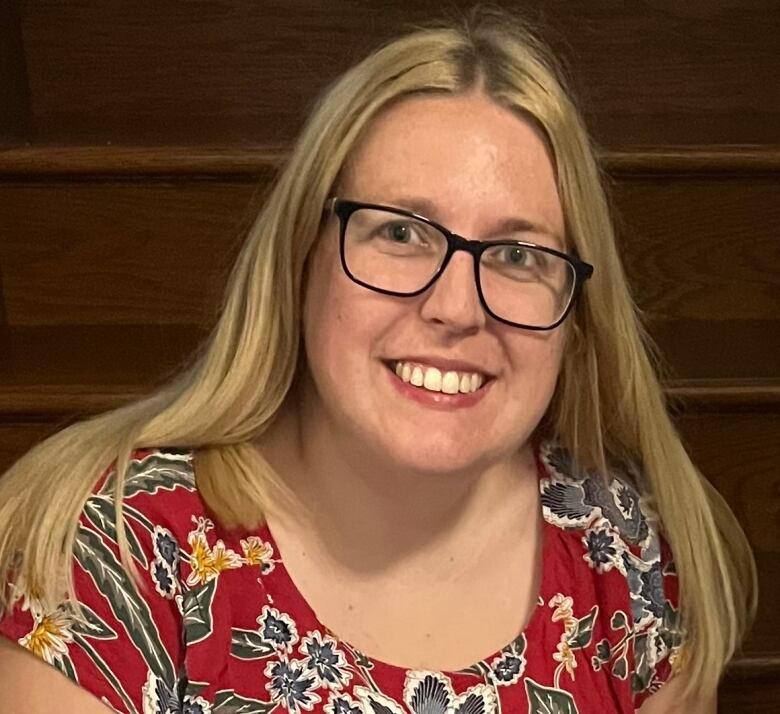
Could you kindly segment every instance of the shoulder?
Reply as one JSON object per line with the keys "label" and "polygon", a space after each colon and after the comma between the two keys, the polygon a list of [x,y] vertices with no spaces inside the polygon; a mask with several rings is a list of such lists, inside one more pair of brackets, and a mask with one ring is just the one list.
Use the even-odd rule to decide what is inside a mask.
{"label": "shoulder", "polygon": [[[183,593],[180,568],[187,560],[187,537],[205,517],[205,507],[197,493],[193,468],[193,452],[162,448],[136,450],[131,455],[124,481],[121,513],[114,494],[117,474],[113,465],[99,476],[80,513],[73,544],[72,569],[75,601],[42,602],[33,584],[18,576],[10,583],[12,610],[0,619],[0,634],[25,648],[118,711],[134,711],[151,706],[149,702],[173,702],[178,687],[177,677],[183,662]],[[135,580],[120,556],[120,532],[126,539]]]}
{"label": "shoulder", "polygon": [[[610,630],[615,632],[615,639],[628,645],[623,653],[625,664],[617,664],[617,675],[629,679],[637,706],[669,678],[683,639],[679,615],[677,578],[672,551],[663,535],[660,520],[652,505],[652,496],[646,489],[643,475],[637,468],[629,466],[602,473],[580,468],[567,450],[551,443],[541,445],[539,453],[542,469],[540,484],[541,501],[545,520],[567,532],[579,550],[580,573],[584,578],[589,571],[595,589],[605,590],[604,597],[614,608],[610,615]],[[593,660],[594,667],[615,668],[616,653],[612,642],[607,638],[599,644]]]}

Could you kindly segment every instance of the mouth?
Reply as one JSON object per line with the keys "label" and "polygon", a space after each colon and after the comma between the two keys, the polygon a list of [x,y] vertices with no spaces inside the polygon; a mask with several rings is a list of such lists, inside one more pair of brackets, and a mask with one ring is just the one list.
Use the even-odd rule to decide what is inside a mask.
{"label": "mouth", "polygon": [[479,391],[496,378],[491,375],[478,371],[444,370],[421,362],[411,361],[385,360],[384,364],[399,380],[414,387],[431,392],[453,395],[460,394],[471,394]]}

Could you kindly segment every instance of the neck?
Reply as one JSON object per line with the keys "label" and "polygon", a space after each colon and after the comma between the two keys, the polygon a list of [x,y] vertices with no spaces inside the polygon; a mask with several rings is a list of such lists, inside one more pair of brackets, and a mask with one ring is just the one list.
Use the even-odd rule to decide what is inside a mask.
{"label": "neck", "polygon": [[497,534],[488,540],[494,548],[502,536],[510,543],[538,524],[538,493],[535,458],[530,444],[504,460],[457,472],[417,472],[346,436],[329,420],[317,400],[291,399],[259,443],[260,450],[292,492],[300,510],[289,512],[272,507],[268,510],[268,519],[293,532],[322,556],[353,572],[391,569],[405,561],[435,561],[443,551],[458,552],[461,547],[474,551],[474,534],[481,533],[480,540],[486,542],[485,533]]}

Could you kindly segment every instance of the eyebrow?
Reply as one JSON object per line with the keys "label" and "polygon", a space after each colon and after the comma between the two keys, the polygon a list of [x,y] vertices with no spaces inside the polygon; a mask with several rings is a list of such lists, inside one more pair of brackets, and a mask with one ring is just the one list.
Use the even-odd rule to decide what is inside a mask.
{"label": "eyebrow", "polygon": [[[510,217],[504,219],[491,234],[498,235],[515,232],[532,232],[553,238],[562,246],[567,245],[561,236],[544,225],[527,219],[515,217]],[[420,197],[400,196],[390,200],[390,205],[409,210],[431,220],[439,222],[435,217],[438,213],[435,204],[427,199]]]}

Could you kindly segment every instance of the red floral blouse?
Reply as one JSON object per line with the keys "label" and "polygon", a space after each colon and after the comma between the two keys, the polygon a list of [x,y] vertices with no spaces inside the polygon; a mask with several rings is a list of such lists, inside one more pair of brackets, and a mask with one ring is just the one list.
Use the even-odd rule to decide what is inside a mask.
{"label": "red floral blouse", "polygon": [[[0,620],[0,633],[26,647],[118,712],[152,714],[258,714],[311,711],[332,714],[578,714],[632,712],[668,678],[682,639],[678,621],[676,576],[656,518],[635,488],[639,475],[612,473],[607,479],[578,470],[563,449],[547,443],[539,448],[539,484],[544,515],[542,588],[526,629],[502,649],[460,671],[409,670],[367,657],[322,624],[291,580],[269,528],[239,532],[222,529],[198,495],[191,451],[156,449],[135,451],[125,489],[124,515],[132,554],[145,584],[139,594],[118,561],[112,470],[102,477],[84,508],[73,553],[76,594],[86,616],[80,621],[65,603],[47,611],[21,579],[10,585],[15,603],[12,613]],[[459,626],[468,625],[469,613],[463,613]]]}

